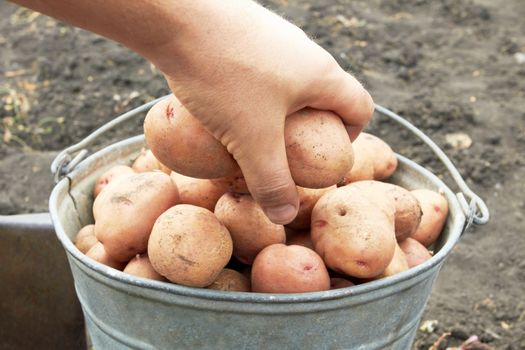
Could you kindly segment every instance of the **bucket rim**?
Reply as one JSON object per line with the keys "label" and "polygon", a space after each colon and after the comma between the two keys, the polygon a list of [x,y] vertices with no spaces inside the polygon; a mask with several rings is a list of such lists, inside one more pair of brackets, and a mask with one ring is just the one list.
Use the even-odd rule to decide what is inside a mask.
{"label": "bucket rim", "polygon": [[[263,303],[305,303],[325,301],[365,294],[403,283],[412,280],[417,281],[419,276],[424,274],[442,263],[452,250],[462,234],[466,219],[458,200],[454,193],[444,182],[431,172],[415,162],[401,155],[395,154],[399,162],[414,169],[437,184],[445,194],[449,205],[449,212],[454,212],[456,217],[450,229],[449,237],[438,252],[425,262],[406,271],[381,279],[349,287],[319,292],[295,293],[267,293],[219,291],[202,288],[189,287],[169,282],[163,282],[151,280],[130,275],[97,262],[87,257],[77,249],[65,231],[58,214],[58,208],[61,192],[69,188],[71,179],[82,167],[78,168],[58,182],[53,189],[49,201],[49,210],[57,237],[69,256],[88,269],[114,281],[121,283],[182,296],[192,297],[212,301],[220,301]],[[82,163],[87,162],[98,154],[108,150],[106,148],[85,159]],[[119,141],[115,145],[129,140]]]}

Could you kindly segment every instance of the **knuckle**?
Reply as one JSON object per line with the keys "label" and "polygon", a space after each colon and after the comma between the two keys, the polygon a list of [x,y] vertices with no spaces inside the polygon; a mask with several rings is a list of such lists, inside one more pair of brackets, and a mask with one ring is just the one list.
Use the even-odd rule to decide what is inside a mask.
{"label": "knuckle", "polygon": [[297,26],[293,25],[292,26],[292,31],[297,35],[303,39],[306,38],[308,39],[308,35],[307,34],[304,30]]}
{"label": "knuckle", "polygon": [[369,122],[373,115],[375,107],[373,99],[367,90],[363,87],[359,81],[352,79],[349,84],[348,80],[342,83],[341,89],[346,89],[347,93],[340,96],[344,99],[339,102],[347,104],[348,108],[348,114],[346,122],[351,125],[358,126],[365,126]]}
{"label": "knuckle", "polygon": [[368,92],[368,91],[363,88],[362,93],[362,95],[359,100],[360,101],[358,109],[358,113],[362,116],[361,117],[363,124],[367,124],[368,122],[371,118],[373,114],[375,109],[374,102],[371,96]]}
{"label": "knuckle", "polygon": [[323,65],[320,65],[322,72],[322,76],[331,80],[338,80],[342,71],[343,71],[341,67],[335,58],[328,52],[323,50],[321,57]]}

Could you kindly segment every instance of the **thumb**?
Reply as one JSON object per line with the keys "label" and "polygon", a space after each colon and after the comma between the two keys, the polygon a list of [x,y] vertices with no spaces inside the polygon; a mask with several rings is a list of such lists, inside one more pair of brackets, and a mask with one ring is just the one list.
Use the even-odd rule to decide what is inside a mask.
{"label": "thumb", "polygon": [[238,142],[238,147],[229,147],[229,151],[233,154],[243,172],[249,191],[271,221],[277,224],[286,224],[292,221],[298,213],[299,199],[296,186],[291,176],[286,155],[284,136],[284,124],[283,127],[269,132],[258,131],[255,135],[247,135],[243,138],[243,142]]}

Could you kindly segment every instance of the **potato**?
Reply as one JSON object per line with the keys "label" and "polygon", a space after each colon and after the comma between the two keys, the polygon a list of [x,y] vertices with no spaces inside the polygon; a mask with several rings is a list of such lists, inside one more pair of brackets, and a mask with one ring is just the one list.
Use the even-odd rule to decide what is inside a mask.
{"label": "potato", "polygon": [[93,197],[97,197],[100,192],[112,181],[122,175],[130,174],[135,173],[133,169],[127,166],[123,165],[118,165],[111,168],[100,176],[95,183],[93,191]]}
{"label": "potato", "polygon": [[293,234],[287,234],[286,237],[286,244],[289,245],[298,245],[313,249],[313,243],[310,236],[310,230],[309,229],[305,230],[299,231]]}
{"label": "potato", "polygon": [[[144,123],[144,131],[148,145],[157,159],[177,173],[196,178],[213,179],[224,177],[238,176],[239,170],[238,165],[226,148],[189,112],[175,96],[171,96],[155,104],[148,113]],[[351,142],[341,119],[332,112],[305,108],[288,116],[285,121],[285,141],[288,160],[293,178],[297,185],[310,188],[322,188],[337,184],[352,167],[353,157]]]}
{"label": "potato", "polygon": [[95,235],[94,230],[95,225],[91,224],[87,225],[80,229],[75,239],[75,244],[78,249],[85,255],[98,241]]}
{"label": "potato", "polygon": [[173,172],[172,172],[170,176],[178,188],[180,201],[181,204],[190,204],[208,209],[208,210],[213,211],[217,202],[222,195],[227,192],[228,188],[227,184],[212,181],[208,179],[200,179],[189,177]]}
{"label": "potato", "polygon": [[181,103],[173,94],[153,106],[146,116],[144,123],[144,132],[148,145],[158,160],[177,173],[192,177],[206,179],[218,178],[233,175],[239,171],[238,165],[226,148],[212,135],[204,127]]}
{"label": "potato", "polygon": [[146,252],[149,235],[155,221],[159,215],[178,202],[179,198],[177,188],[169,176],[161,172],[147,172],[123,176],[110,183],[95,199],[93,210],[95,221],[95,233],[98,240],[103,243],[108,254],[114,259],[120,261],[128,261],[137,254]]}
{"label": "potato", "polygon": [[266,246],[276,243],[284,243],[286,239],[285,231],[282,225],[275,224],[268,219],[261,208],[250,195],[227,193],[218,200],[215,210],[215,214],[219,220],[223,223],[230,232],[233,242],[233,255],[241,262],[247,264],[251,264],[259,252]]}
{"label": "potato", "polygon": [[160,281],[166,281],[165,278],[155,271],[151,263],[147,254],[138,254],[132,259],[131,259],[124,269],[123,272],[127,273],[134,276]]}
{"label": "potato", "polygon": [[343,180],[340,184],[342,185],[357,181],[366,180],[382,180],[387,178],[393,174],[397,167],[397,159],[394,152],[388,144],[376,136],[363,132],[362,131],[352,144],[354,153],[354,164],[351,170],[345,175]]}
{"label": "potato", "polygon": [[216,217],[213,213],[206,209],[186,204],[179,204],[165,211],[156,221],[151,233],[148,244],[148,252],[151,263],[155,270],[172,282],[183,285],[195,287],[205,287],[213,283],[231,258],[232,252],[232,240],[227,229]]}
{"label": "potato", "polygon": [[240,170],[237,174],[230,176],[217,179],[211,179],[212,182],[216,184],[220,187],[226,186],[229,192],[239,193],[244,194],[250,194],[249,190],[246,183],[245,179]]}
{"label": "potato", "polygon": [[376,277],[376,279],[391,276],[409,269],[408,263],[404,253],[398,244],[396,243],[394,255],[392,259],[389,264],[380,276]]}
{"label": "potato", "polygon": [[325,188],[336,184],[342,180],[352,167],[353,161],[352,145],[349,136],[341,119],[332,112],[315,110],[310,108],[305,108],[286,117],[285,122],[285,142],[288,161],[293,180],[298,186],[310,188]]}
{"label": "potato", "polygon": [[389,198],[395,202],[395,224],[396,240],[401,241],[414,234],[421,220],[422,213],[418,201],[415,196],[412,195],[411,192],[399,186],[393,184],[377,181],[370,180],[366,181],[360,181],[352,183],[346,186],[356,187],[361,189],[366,192],[370,196],[374,196],[379,203],[384,199]]}
{"label": "potato", "polygon": [[171,169],[170,169],[159,161],[155,156],[151,150],[142,147],[141,153],[135,160],[132,165],[132,169],[137,172],[161,171],[169,175],[171,173]]}
{"label": "potato", "polygon": [[253,263],[251,277],[252,287],[252,291],[266,293],[296,293],[322,291],[330,289],[330,278],[327,270],[320,256],[312,250],[305,247],[295,245],[289,246],[282,244],[274,244],[265,248],[258,254]]}
{"label": "potato", "polygon": [[373,155],[374,163],[374,180],[383,180],[389,177],[395,172],[398,163],[395,154],[390,146],[385,142],[376,136],[366,133],[361,133],[359,142],[356,138],[358,146],[356,147],[361,147],[360,143],[363,142],[362,149],[366,149]]}
{"label": "potato", "polygon": [[410,268],[414,267],[430,259],[432,256],[426,247],[414,239],[410,237],[399,243],[400,248],[405,254],[406,259],[409,267]]}
{"label": "potato", "polygon": [[330,278],[330,290],[344,288],[353,286],[355,284],[354,283],[344,278],[335,277],[331,277],[333,278]]}
{"label": "potato", "polygon": [[126,266],[126,262],[117,261],[108,255],[103,244],[99,242],[94,245],[87,251],[86,256],[98,262],[121,271]]}
{"label": "potato", "polygon": [[299,197],[299,208],[298,213],[296,217],[293,221],[286,225],[287,226],[293,229],[306,229],[310,227],[311,223],[311,213],[314,206],[319,198],[325,193],[332,189],[336,188],[336,185],[325,188],[319,189],[311,189],[297,186],[297,190]]}
{"label": "potato", "polygon": [[370,278],[380,275],[391,261],[394,254],[396,242],[394,227],[394,218],[395,206],[392,200],[385,198],[380,204],[360,189],[352,186],[344,186],[328,192],[319,199],[312,212],[311,238],[316,252],[322,257],[326,265],[333,270],[347,275],[362,278]]}
{"label": "potato", "polygon": [[211,285],[207,287],[209,289],[225,291],[251,292],[250,280],[245,276],[239,272],[234,270],[225,268],[220,273],[215,281]]}
{"label": "potato", "polygon": [[418,241],[426,247],[430,246],[439,236],[445,224],[448,213],[448,203],[445,197],[439,193],[428,189],[420,189],[411,191],[411,192],[420,203],[422,211],[422,215],[421,222],[415,233],[410,236]]}

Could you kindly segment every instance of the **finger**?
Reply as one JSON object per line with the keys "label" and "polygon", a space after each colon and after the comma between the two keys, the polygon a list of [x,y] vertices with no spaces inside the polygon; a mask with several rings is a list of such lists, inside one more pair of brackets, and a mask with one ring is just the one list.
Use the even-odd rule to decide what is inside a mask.
{"label": "finger", "polygon": [[281,127],[275,127],[266,132],[248,133],[240,138],[237,144],[232,143],[228,148],[237,161],[242,171],[251,194],[263,209],[265,213],[271,221],[277,224],[286,224],[292,221],[298,213],[299,200],[295,184],[291,176],[286,155],[284,139],[284,125]]}
{"label": "finger", "polygon": [[368,91],[362,86],[360,82],[351,75],[341,69],[336,69],[335,72],[328,76],[323,85],[316,89],[309,105],[311,107],[323,110],[330,110],[339,115],[346,127],[352,141],[358,136],[361,131],[368,123],[374,111],[374,103]]}

